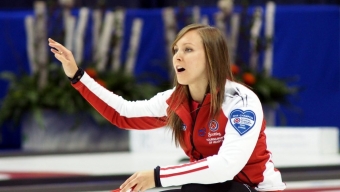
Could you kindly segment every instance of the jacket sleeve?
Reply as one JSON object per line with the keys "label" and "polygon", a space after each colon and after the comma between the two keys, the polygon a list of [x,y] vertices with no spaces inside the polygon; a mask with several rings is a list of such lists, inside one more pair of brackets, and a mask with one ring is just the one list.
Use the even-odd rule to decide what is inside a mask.
{"label": "jacket sleeve", "polygon": [[235,93],[235,95],[226,95],[226,100],[222,107],[224,115],[229,119],[225,128],[225,133],[223,142],[217,154],[198,161],[188,163],[174,166],[160,167],[160,177],[161,185],[164,187],[175,185],[181,185],[191,183],[209,184],[213,183],[224,182],[228,180],[232,180],[242,169],[245,166],[253,152],[259,136],[263,122],[263,113],[261,103],[255,94],[249,90],[245,89],[244,88],[243,93]]}
{"label": "jacket sleeve", "polygon": [[128,129],[149,129],[161,127],[165,125],[166,109],[167,107],[166,100],[171,94],[171,90],[159,93],[152,98],[148,100],[132,101],[128,101],[103,87],[93,80],[88,74],[84,73],[83,77],[76,83],[71,85],[77,90],[78,90],[83,97],[104,117],[113,124],[121,128]]}

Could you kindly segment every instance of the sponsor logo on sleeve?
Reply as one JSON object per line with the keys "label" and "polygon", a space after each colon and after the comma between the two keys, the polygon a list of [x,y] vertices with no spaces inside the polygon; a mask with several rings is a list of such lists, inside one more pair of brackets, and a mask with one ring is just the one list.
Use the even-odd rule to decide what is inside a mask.
{"label": "sponsor logo on sleeve", "polygon": [[244,110],[238,109],[234,109],[230,114],[230,122],[235,129],[241,136],[248,132],[248,131],[252,129],[256,122],[256,116],[254,112],[250,110],[242,111]]}

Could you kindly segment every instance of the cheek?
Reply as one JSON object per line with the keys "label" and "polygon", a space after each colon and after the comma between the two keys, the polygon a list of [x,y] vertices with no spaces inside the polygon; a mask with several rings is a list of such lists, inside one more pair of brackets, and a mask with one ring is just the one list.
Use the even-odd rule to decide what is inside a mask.
{"label": "cheek", "polygon": [[207,66],[207,64],[206,60],[204,56],[200,55],[201,56],[197,57],[196,62],[196,67],[200,69],[205,70]]}
{"label": "cheek", "polygon": [[194,62],[198,64],[196,65],[201,65],[206,63],[206,59],[204,54],[200,53],[196,53],[198,54],[194,54],[190,56],[191,58],[190,57],[190,62]]}

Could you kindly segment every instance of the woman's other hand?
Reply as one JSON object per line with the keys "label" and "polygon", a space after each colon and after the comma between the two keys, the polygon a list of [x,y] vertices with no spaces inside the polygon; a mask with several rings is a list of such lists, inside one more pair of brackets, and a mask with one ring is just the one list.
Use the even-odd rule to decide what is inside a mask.
{"label": "woman's other hand", "polygon": [[135,173],[130,177],[120,186],[121,192],[127,192],[131,190],[129,189],[134,189],[131,191],[139,191],[143,192],[147,190],[148,189],[153,188],[155,187],[154,174],[154,170],[150,170],[148,171],[140,171]]}
{"label": "woman's other hand", "polygon": [[51,48],[51,52],[53,52],[56,58],[61,62],[65,73],[69,78],[73,78],[78,69],[78,67],[76,63],[73,55],[72,52],[59,43],[50,38],[47,40],[49,41],[49,45]]}

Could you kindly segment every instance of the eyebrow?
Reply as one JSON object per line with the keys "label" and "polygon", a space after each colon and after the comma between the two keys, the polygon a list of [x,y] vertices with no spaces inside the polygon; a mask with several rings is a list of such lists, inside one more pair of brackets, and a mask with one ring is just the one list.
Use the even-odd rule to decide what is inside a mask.
{"label": "eyebrow", "polygon": [[[193,45],[195,44],[189,43],[183,43],[183,45],[185,45],[189,44]],[[177,44],[173,45],[176,46],[177,46]]]}

